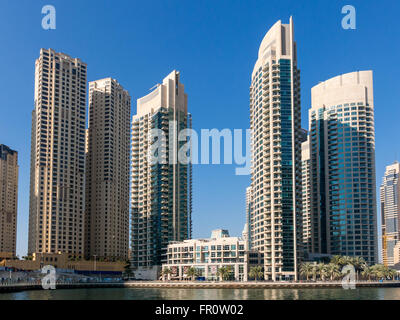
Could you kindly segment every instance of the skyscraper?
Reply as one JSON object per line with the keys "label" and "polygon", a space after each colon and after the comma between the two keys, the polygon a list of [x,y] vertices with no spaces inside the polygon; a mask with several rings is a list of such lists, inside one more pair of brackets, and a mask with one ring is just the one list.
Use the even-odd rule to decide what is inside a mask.
{"label": "skyscraper", "polygon": [[[132,129],[131,182],[131,212],[132,233],[131,237],[132,259],[132,267],[142,269],[149,269],[155,266],[159,266],[166,261],[167,246],[170,241],[181,241],[191,237],[191,165],[177,161],[179,148],[188,141],[178,140],[178,135],[181,130],[191,127],[191,117],[187,110],[187,95],[184,91],[184,86],[180,81],[180,73],[174,70],[151,93],[137,100],[137,114],[133,116]],[[161,148],[157,150],[160,161],[153,163],[149,159],[155,139],[152,129],[163,131],[166,140],[159,140]]]}
{"label": "skyscraper", "polygon": [[311,201],[311,167],[309,141],[308,139],[302,143],[302,221],[303,247],[304,253],[312,252],[312,243],[313,239],[312,234],[313,228],[312,230]]}
{"label": "skyscraper", "polygon": [[246,222],[245,224],[243,233],[247,233],[247,236],[246,241],[249,249],[250,247],[251,249],[251,235],[250,230],[251,219],[252,201],[252,191],[251,187],[247,187],[249,188],[246,188]]}
{"label": "skyscraper", "polygon": [[80,59],[71,57],[62,53],[58,53],[51,49],[41,49],[40,56],[36,61],[35,68],[35,104],[32,116],[31,155],[29,234],[28,254],[36,252],[49,253],[64,252],[76,257],[82,257],[84,250],[85,160],[86,87],[87,67]]}
{"label": "skyscraper", "polygon": [[250,125],[252,133],[252,159],[251,184],[253,205],[252,207],[250,227],[252,249],[264,253],[264,272],[266,280],[297,279],[297,266],[300,258],[301,236],[301,207],[302,203],[301,192],[301,141],[302,131],[300,125],[301,121],[300,108],[300,72],[297,68],[297,51],[294,39],[294,30],[292,17],[289,24],[282,24],[280,20],[268,31],[261,43],[258,54],[258,58],[253,70],[250,91]]}
{"label": "skyscraper", "polygon": [[0,145],[0,253],[5,253],[12,254],[12,257],[16,255],[17,208],[18,202],[18,172],[19,168],[18,163],[18,153],[15,151],[4,145]]}
{"label": "skyscraper", "polygon": [[89,124],[87,135],[86,182],[85,257],[90,258],[94,256],[110,260],[115,259],[124,260],[128,259],[129,237],[129,188],[130,156],[130,112],[131,108],[130,95],[115,79],[107,78],[89,83]]}
{"label": "skyscraper", "polygon": [[312,88],[312,107],[309,112],[311,167],[311,182],[312,188],[311,211],[313,226],[312,253],[325,253],[335,255],[360,256],[364,258],[369,264],[377,263],[377,234],[376,211],[375,168],[374,104],[373,99],[373,78],[372,71],[360,71],[341,75],[320,83]]}
{"label": "skyscraper", "polygon": [[395,262],[394,251],[395,246],[398,245],[400,238],[400,163],[396,161],[395,163],[386,167],[385,175],[384,175],[380,189],[380,198],[382,222],[382,245],[383,263],[387,266],[394,266]]}

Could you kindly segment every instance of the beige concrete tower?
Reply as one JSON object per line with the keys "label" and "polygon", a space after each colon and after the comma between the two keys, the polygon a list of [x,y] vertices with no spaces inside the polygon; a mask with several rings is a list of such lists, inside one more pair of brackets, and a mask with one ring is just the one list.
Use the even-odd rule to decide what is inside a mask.
{"label": "beige concrete tower", "polygon": [[32,117],[30,195],[29,236],[28,253],[41,252],[49,253],[64,252],[76,257],[82,257],[84,251],[85,155],[86,90],[87,66],[80,59],[71,57],[62,53],[58,53],[51,49],[41,49],[40,56],[36,61],[35,70],[35,106]]}
{"label": "beige concrete tower", "polygon": [[294,30],[292,17],[289,24],[283,24],[279,20],[266,34],[259,48],[258,57],[252,73],[250,92],[250,125],[252,133],[252,170],[251,174],[252,208],[250,223],[251,245],[253,250],[257,250],[264,253],[264,272],[266,280],[297,279],[297,267],[300,258],[299,249],[301,245],[301,206],[302,202],[301,193],[301,138],[302,134],[300,108],[300,72],[297,68],[297,61],[296,44],[294,40]]}
{"label": "beige concrete tower", "polygon": [[375,157],[374,109],[373,86],[373,71],[357,71],[340,75],[320,83],[312,88],[312,107],[309,112],[310,151],[311,167],[311,196],[312,246],[311,251],[315,253],[363,257],[369,264],[377,263],[377,235]]}
{"label": "beige concrete tower", "polygon": [[131,108],[130,95],[115,79],[107,78],[89,83],[89,127],[87,133],[86,189],[85,257],[90,258],[96,257],[110,260],[127,260],[129,244],[129,172],[130,138],[130,112]]}
{"label": "beige concrete tower", "polygon": [[384,175],[380,189],[380,199],[382,223],[382,255],[384,265],[391,267],[395,265],[399,257],[395,249],[396,245],[398,246],[400,242],[400,163],[396,161],[395,163],[386,167],[385,175]]}
{"label": "beige concrete tower", "polygon": [[251,248],[251,231],[250,227],[251,223],[251,214],[253,205],[252,200],[252,191],[251,187],[247,187],[246,190],[246,221],[243,232],[247,232],[247,236],[246,240],[248,248]]}
{"label": "beige concrete tower", "polygon": [[16,255],[16,239],[17,217],[18,187],[18,172],[19,168],[18,163],[18,153],[4,145],[0,145],[0,258],[5,253],[14,256]]}
{"label": "beige concrete tower", "polygon": [[311,183],[310,158],[310,154],[309,139],[302,143],[302,220],[303,250],[307,253],[311,253],[312,243],[313,239],[312,234],[311,207]]}
{"label": "beige concrete tower", "polygon": [[[187,95],[184,91],[184,86],[180,81],[180,73],[174,70],[150,93],[137,101],[137,114],[133,116],[132,129],[131,184],[131,213],[132,233],[131,237],[132,259],[132,266],[137,269],[150,269],[166,262],[167,246],[170,241],[182,241],[191,237],[191,164],[179,163],[177,155],[181,146],[188,141],[178,141],[178,133],[182,130],[191,127],[191,118],[187,111]],[[168,147],[168,151],[160,151],[159,157],[165,159],[152,165],[149,158],[153,141],[151,129],[163,130],[166,138],[161,144]]]}

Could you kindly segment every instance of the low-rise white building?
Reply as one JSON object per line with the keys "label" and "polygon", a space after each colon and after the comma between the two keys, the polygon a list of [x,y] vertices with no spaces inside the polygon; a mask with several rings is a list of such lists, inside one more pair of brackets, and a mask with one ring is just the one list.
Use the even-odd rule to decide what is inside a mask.
{"label": "low-rise white building", "polygon": [[237,281],[248,281],[248,273],[251,266],[255,266],[262,265],[262,254],[257,252],[250,252],[248,248],[247,234],[245,232],[242,237],[230,237],[228,231],[220,229],[212,232],[210,239],[193,239],[180,242],[169,242],[167,253],[167,264],[163,265],[162,269],[170,268],[171,272],[170,279],[183,280],[189,277],[185,274],[189,268],[194,267],[197,271],[199,278],[209,281],[218,280],[219,278],[218,270],[222,267],[228,267],[231,271],[230,279]]}

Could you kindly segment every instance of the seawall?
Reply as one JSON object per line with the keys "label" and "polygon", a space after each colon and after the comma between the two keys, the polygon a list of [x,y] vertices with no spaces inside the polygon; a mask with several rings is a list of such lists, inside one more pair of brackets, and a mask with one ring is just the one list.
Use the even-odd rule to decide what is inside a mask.
{"label": "seawall", "polygon": [[[183,289],[288,289],[337,288],[342,288],[342,282],[302,282],[298,283],[290,282],[178,282],[140,281],[129,281],[122,283],[62,283],[56,285],[56,289],[100,288],[160,288]],[[33,283],[17,283],[19,284],[0,285],[0,293],[25,291],[30,290],[43,290],[41,284]],[[382,282],[374,281],[368,282],[356,282],[356,288],[379,287],[385,288],[390,287],[400,287],[400,281],[386,281]]]}

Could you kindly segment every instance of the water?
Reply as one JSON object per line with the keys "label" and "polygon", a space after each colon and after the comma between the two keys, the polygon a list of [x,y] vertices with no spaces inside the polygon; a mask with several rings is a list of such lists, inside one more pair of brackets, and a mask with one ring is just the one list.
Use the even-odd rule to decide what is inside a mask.
{"label": "water", "polygon": [[345,290],[340,288],[320,289],[184,289],[162,288],[148,288],[144,289],[128,288],[105,288],[103,289],[68,289],[46,290],[30,291],[11,293],[0,293],[0,300],[105,300],[338,300],[342,299],[359,300],[400,300],[400,288],[362,288],[351,290]]}

